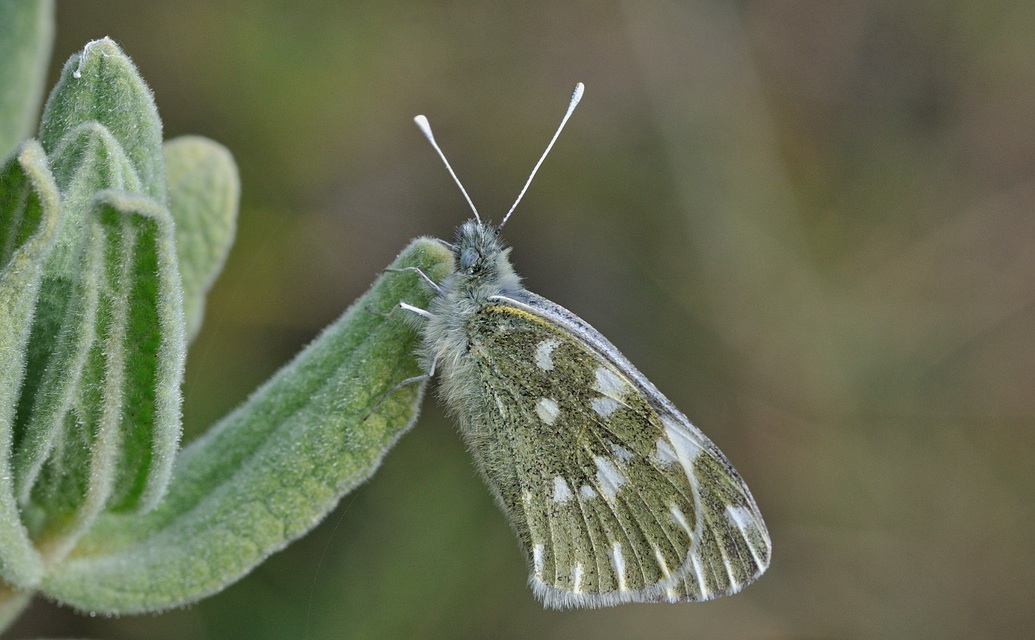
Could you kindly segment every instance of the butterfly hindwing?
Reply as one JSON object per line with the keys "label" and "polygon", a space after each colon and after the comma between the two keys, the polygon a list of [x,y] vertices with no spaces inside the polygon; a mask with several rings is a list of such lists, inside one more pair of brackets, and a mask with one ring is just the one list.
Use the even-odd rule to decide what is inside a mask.
{"label": "butterfly hindwing", "polygon": [[564,308],[523,290],[520,296],[498,296],[467,317],[468,363],[464,387],[475,391],[455,407],[465,438],[481,471],[518,534],[530,562],[532,587],[548,606],[601,606],[634,601],[702,600],[737,591],[764,571],[769,561],[770,539],[749,491],[723,455],[600,334]]}
{"label": "butterfly hindwing", "polygon": [[470,204],[475,217],[459,225],[451,249],[455,270],[438,285],[421,273],[437,293],[426,311],[402,301],[400,307],[426,320],[418,355],[428,377],[440,371],[440,394],[450,412],[459,419],[460,430],[479,469],[518,536],[531,566],[530,585],[547,607],[599,607],[627,602],[694,601],[736,592],[767,569],[771,549],[769,536],[749,490],[720,451],[598,332],[571,312],[523,288],[499,235],[582,96],[584,85],[577,83],[562,121],[514,204],[497,226],[483,220],[439,147],[424,116],[414,118]]}

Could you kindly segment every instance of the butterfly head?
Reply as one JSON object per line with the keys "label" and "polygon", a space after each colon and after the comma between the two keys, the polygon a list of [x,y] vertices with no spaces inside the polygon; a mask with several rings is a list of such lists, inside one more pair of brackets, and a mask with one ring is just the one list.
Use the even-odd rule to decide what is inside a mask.
{"label": "butterfly head", "polygon": [[498,227],[482,223],[472,218],[458,228],[456,241],[454,245],[454,256],[458,271],[469,276],[476,276],[490,270],[502,252],[499,240],[499,231]]}
{"label": "butterfly head", "polygon": [[456,273],[472,283],[499,284],[505,289],[509,285],[518,286],[518,279],[509,261],[509,249],[502,246],[499,227],[472,219],[459,226],[453,248]]}

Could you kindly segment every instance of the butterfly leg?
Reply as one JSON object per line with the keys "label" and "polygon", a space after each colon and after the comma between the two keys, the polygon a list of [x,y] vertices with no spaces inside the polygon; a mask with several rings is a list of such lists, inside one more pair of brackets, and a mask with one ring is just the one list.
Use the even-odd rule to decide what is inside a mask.
{"label": "butterfly leg", "polygon": [[423,318],[428,319],[432,317],[431,313],[402,301],[400,301],[397,306],[393,306],[391,310],[387,312],[379,312],[368,305],[365,307],[366,311],[383,318],[390,318],[397,309],[402,309],[413,313]]}
{"label": "butterfly leg", "polygon": [[367,312],[385,319],[390,318],[395,311],[400,307],[394,305],[389,312],[381,312],[376,310],[368,304],[364,307]]}
{"label": "butterfly leg", "polygon": [[363,418],[363,422],[367,419],[393,394],[400,389],[411,384],[419,383],[430,379],[435,374],[435,364],[433,361],[430,372],[408,378],[401,381],[388,390],[368,412]]}
{"label": "butterfly leg", "polygon": [[419,308],[402,301],[398,302],[398,308],[411,312],[423,318],[427,319],[431,319],[433,316],[429,311]]}
{"label": "butterfly leg", "polygon": [[388,312],[381,312],[376,310],[368,304],[365,308],[365,310],[370,313],[385,319],[392,317],[396,310],[402,309],[416,314],[426,319],[431,317],[431,314],[425,310],[419,308],[404,302],[400,301],[397,305],[393,306]]}

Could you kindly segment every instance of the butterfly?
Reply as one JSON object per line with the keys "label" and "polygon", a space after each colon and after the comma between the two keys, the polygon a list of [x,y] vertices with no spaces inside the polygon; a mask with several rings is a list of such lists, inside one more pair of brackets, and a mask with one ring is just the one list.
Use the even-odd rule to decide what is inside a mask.
{"label": "butterfly", "polygon": [[424,116],[415,118],[474,211],[475,217],[460,226],[451,245],[455,270],[439,284],[420,273],[436,293],[426,311],[401,301],[399,306],[424,320],[420,357],[426,378],[438,373],[440,396],[453,416],[482,477],[513,528],[530,565],[530,587],[548,608],[597,607],[623,603],[701,601],[737,592],[760,576],[770,564],[771,540],[751,492],[725,456],[600,333],[569,310],[523,288],[499,235],[584,92],[579,82],[557,130],[512,207],[498,227],[484,222],[440,149]]}

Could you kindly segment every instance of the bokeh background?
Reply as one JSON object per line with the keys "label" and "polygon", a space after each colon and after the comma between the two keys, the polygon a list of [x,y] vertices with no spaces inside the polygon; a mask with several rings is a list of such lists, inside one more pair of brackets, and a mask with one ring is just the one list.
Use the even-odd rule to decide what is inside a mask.
{"label": "bokeh background", "polygon": [[221,3],[61,2],[51,81],[65,59],[89,40],[110,34],[131,56],[154,91],[168,137],[199,132],[231,148],[244,181],[238,241],[211,296],[204,329],[190,351],[185,389],[188,439],[236,405],[350,304],[412,236],[448,237],[469,212],[411,117],[427,113],[442,145],[485,217],[499,220],[557,124],[575,81],[587,83],[585,98],[506,231],[528,287],[572,309],[603,332],[725,451],[752,488],[773,536],[774,562],[765,577],[738,596],[704,604],[545,612],[532,598],[516,543],[435,400],[369,483],[346,497],[319,527],[221,594],[184,610],[115,620],[90,618],[37,601],[12,631],[12,637],[177,638],[931,638],[1032,637],[1035,623],[1035,4],[1021,0],[953,4],[935,0],[546,2],[540,1],[338,3],[241,0]]}

